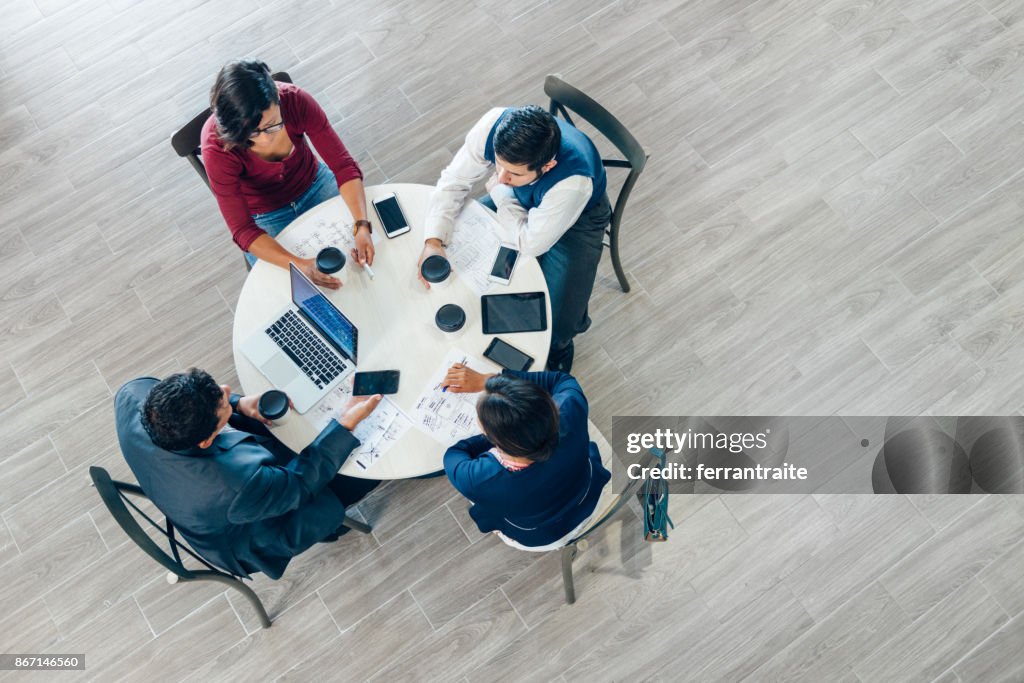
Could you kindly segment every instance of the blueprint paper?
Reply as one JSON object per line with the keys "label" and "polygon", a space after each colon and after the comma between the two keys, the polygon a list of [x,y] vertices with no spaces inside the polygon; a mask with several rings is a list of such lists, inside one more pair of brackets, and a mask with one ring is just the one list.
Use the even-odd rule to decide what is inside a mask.
{"label": "blueprint paper", "polygon": [[380,424],[390,423],[383,431],[375,433],[373,442],[364,442],[353,454],[356,460],[357,465],[364,469],[368,469],[380,457],[390,451],[395,444],[412,427],[412,420],[392,402],[388,401],[386,406],[383,400],[375,412],[375,416],[384,407],[386,412],[380,419]]}
{"label": "blueprint paper", "polygon": [[475,406],[480,393],[455,393],[442,391],[444,377],[452,364],[460,363],[480,372],[488,372],[483,362],[458,349],[451,349],[443,362],[435,371],[426,387],[414,405],[412,418],[415,426],[442,445],[447,446],[461,439],[479,433]]}
{"label": "blueprint paper", "polygon": [[478,295],[486,293],[492,284],[488,279],[492,265],[500,247],[497,221],[491,212],[474,201],[469,201],[456,218],[453,234],[446,251],[449,260],[460,279],[464,282]]}
{"label": "blueprint paper", "polygon": [[[359,423],[353,433],[361,442],[360,446],[352,452],[351,457],[366,470],[382,455],[388,452],[393,445],[412,426],[412,421],[398,406],[385,396],[371,415]],[[328,425],[331,419],[338,419],[342,409],[352,397],[354,374],[337,387],[308,412],[307,417],[319,433]]]}
{"label": "blueprint paper", "polygon": [[[300,258],[312,258],[324,248],[330,246],[338,247],[347,257],[355,245],[354,238],[352,233],[353,223],[350,219],[341,217],[339,210],[337,217],[321,215],[312,220],[312,225],[303,225],[302,230],[302,236],[296,240],[286,239],[284,241],[287,247]],[[374,245],[378,244],[380,239],[379,234],[375,232],[370,235]]]}

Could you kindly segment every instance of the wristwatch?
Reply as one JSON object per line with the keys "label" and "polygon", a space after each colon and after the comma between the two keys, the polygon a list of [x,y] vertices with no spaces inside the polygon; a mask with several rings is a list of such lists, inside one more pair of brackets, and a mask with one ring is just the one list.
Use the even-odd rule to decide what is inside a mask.
{"label": "wristwatch", "polygon": [[368,220],[364,219],[359,219],[354,222],[353,227],[353,236],[357,236],[359,227],[365,226],[372,235],[372,225]]}

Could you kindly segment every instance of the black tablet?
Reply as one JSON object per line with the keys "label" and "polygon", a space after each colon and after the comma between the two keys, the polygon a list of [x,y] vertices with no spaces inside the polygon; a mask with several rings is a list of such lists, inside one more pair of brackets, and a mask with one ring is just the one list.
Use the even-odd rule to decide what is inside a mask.
{"label": "black tablet", "polygon": [[545,292],[529,292],[525,293],[486,295],[481,297],[483,334],[501,334],[521,332],[543,331],[547,329],[546,302]]}

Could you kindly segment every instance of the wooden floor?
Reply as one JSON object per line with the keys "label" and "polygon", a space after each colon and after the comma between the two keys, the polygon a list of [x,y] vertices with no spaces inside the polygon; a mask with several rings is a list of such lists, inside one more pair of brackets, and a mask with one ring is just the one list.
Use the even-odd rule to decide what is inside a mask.
{"label": "wooden floor", "polygon": [[128,477],[113,437],[111,395],[126,379],[198,365],[234,385],[230,319],[246,272],[208,191],[168,144],[171,133],[203,107],[215,70],[227,59],[255,54],[317,95],[369,181],[433,182],[472,123],[490,106],[542,102],[542,77],[552,71],[591,93],[631,127],[652,154],[626,216],[622,254],[634,290],[624,296],[604,262],[592,302],[593,328],[578,340],[577,373],[591,400],[592,419],[608,435],[614,414],[1010,414],[1024,409],[1024,0],[569,0],[401,2],[374,0],[5,0],[0,7],[0,368],[0,651],[85,652],[89,679],[116,680],[765,681],[1024,681],[1024,497],[703,496],[674,498],[675,531],[666,545],[644,545],[633,513],[626,513],[577,560],[578,604],[563,605],[556,557],[517,552],[474,530],[462,501],[443,479],[389,483],[359,509],[376,532],[317,547],[294,562],[283,580],[254,582],[277,622],[261,632],[245,602],[212,586],[167,586],[162,573],[122,536],[87,483],[91,463]]}

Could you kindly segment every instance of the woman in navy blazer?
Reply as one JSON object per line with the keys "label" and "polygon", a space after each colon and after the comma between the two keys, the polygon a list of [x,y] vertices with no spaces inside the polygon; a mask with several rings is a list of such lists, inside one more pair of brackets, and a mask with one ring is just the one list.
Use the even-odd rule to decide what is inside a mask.
{"label": "woman in navy blazer", "polygon": [[603,488],[610,479],[610,473],[603,467],[597,447],[588,437],[588,404],[579,383],[569,374],[557,372],[530,373],[507,371],[500,375],[483,375],[458,364],[450,369],[445,381],[451,392],[482,392],[476,411],[484,434],[464,439],[448,449],[444,457],[445,470],[454,487],[474,504],[468,509],[481,532],[498,531],[509,544],[528,549],[547,549],[564,543],[593,514]]}

